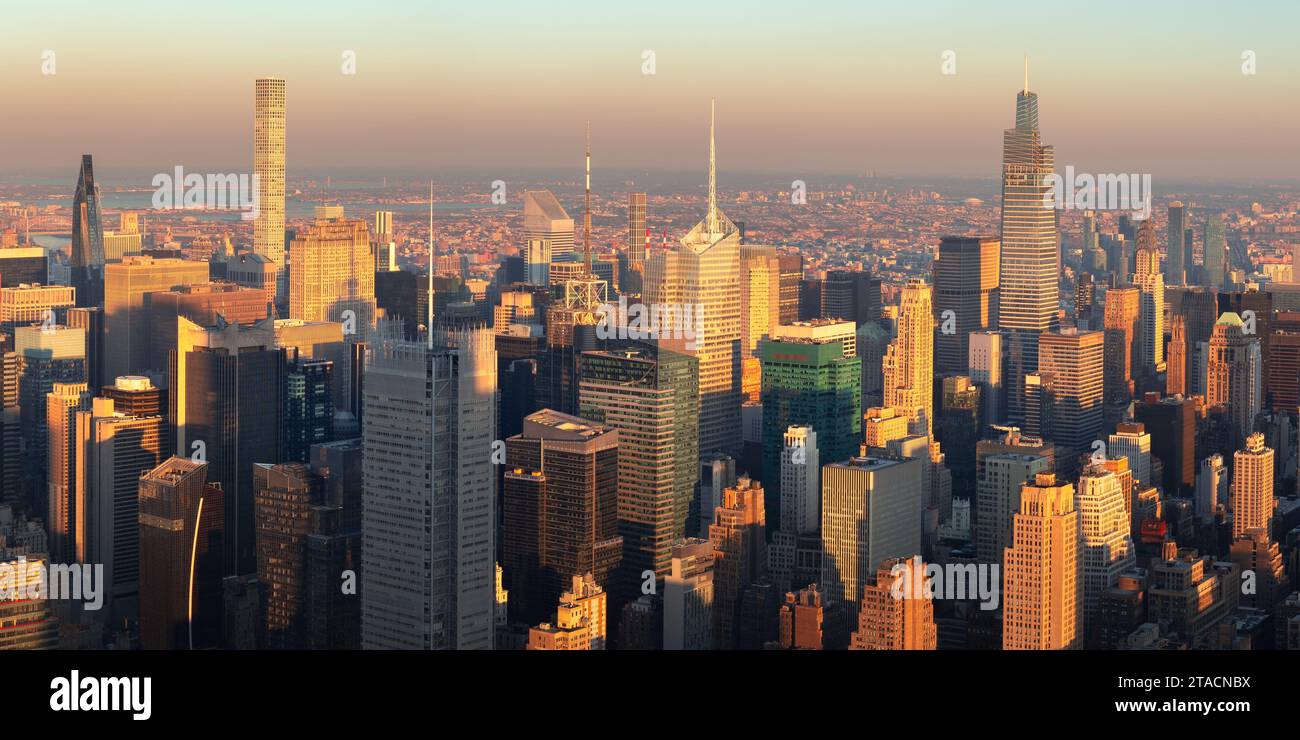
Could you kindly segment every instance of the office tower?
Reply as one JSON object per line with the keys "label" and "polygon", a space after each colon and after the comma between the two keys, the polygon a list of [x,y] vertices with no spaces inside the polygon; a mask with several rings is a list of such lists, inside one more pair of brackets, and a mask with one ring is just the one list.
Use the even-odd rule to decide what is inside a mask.
{"label": "office tower", "polygon": [[282,461],[285,357],[277,347],[273,321],[268,319],[253,325],[223,325],[203,328],[182,317],[177,319],[178,342],[169,369],[169,420],[176,433],[176,453],[209,463],[207,479],[221,485],[225,496],[227,573],[232,575],[254,573],[255,565],[252,471],[254,463]]}
{"label": "office tower", "polygon": [[865,586],[856,630],[852,635],[851,650],[937,650],[937,629],[933,612],[933,601],[928,596],[931,584],[923,562],[918,556],[909,558],[893,558],[883,561],[877,569],[874,581]]}
{"label": "office tower", "polygon": [[556,618],[553,623],[545,623],[530,629],[527,650],[605,650],[607,641],[607,595],[589,574],[572,576],[570,589],[561,595],[556,611]]}
{"label": "office tower", "polygon": [[1186,322],[1185,318],[1181,316],[1174,316],[1171,325],[1171,336],[1168,347],[1166,390],[1166,395],[1185,395],[1189,393],[1187,381],[1188,352]]}
{"label": "office tower", "polygon": [[1234,453],[1231,502],[1233,515],[1233,538],[1240,537],[1251,529],[1260,529],[1270,533],[1275,502],[1274,497],[1274,450],[1265,446],[1264,436],[1257,432],[1249,435],[1245,442],[1245,447]]}
{"label": "office tower", "polygon": [[663,645],[665,650],[707,650],[713,647],[714,557],[713,544],[707,539],[688,538],[672,546],[670,569],[664,580],[664,602]]}
{"label": "office tower", "polygon": [[780,254],[778,258],[780,267],[779,284],[779,324],[791,324],[801,319],[800,312],[800,289],[803,278],[803,264],[802,257],[797,254]]}
{"label": "office tower", "polygon": [[1133,362],[1140,362],[1143,376],[1152,376],[1165,370],[1164,348],[1165,292],[1164,278],[1159,271],[1159,256],[1156,250],[1153,224],[1149,219],[1143,222],[1139,230],[1136,270],[1133,280],[1139,291],[1138,352]]}
{"label": "office tower", "polygon": [[310,446],[331,441],[334,436],[335,411],[334,396],[334,362],[327,360],[311,360],[298,357],[296,350],[290,350],[284,369],[284,387],[281,394],[284,406],[281,417],[282,443],[282,459],[287,462],[307,462]]}
{"label": "office tower", "polygon": [[734,649],[739,647],[740,611],[743,592],[766,575],[767,558],[766,547],[764,493],[762,486],[742,476],[735,486],[724,489],[722,503],[715,511],[714,521],[708,530],[714,553],[714,649]]}
{"label": "office tower", "polygon": [[275,296],[277,273],[277,264],[264,255],[249,253],[242,253],[229,259],[226,264],[226,280],[242,286],[263,291],[269,296]]}
{"label": "office tower", "polygon": [[628,192],[628,242],[627,257],[629,268],[633,271],[639,273],[643,272],[646,258],[646,250],[648,233],[646,223],[646,194],[642,192]]}
{"label": "office tower", "polygon": [[983,398],[983,424],[999,424],[1003,421],[1005,405],[1003,374],[1003,335],[998,331],[973,332],[969,337],[968,367],[971,381],[981,388],[981,394]]}
{"label": "office tower", "polygon": [[361,440],[312,446],[310,467],[302,463],[254,464],[255,516],[257,536],[257,575],[262,591],[266,646],[275,649],[338,649],[357,646],[359,606],[355,594],[348,599],[339,585],[345,570],[357,571],[359,555]]}
{"label": "office tower", "polygon": [[521,252],[525,255],[528,283],[545,286],[549,281],[549,264],[574,253],[574,222],[549,190],[537,191],[526,191],[524,195],[524,248]]}
{"label": "office tower", "polygon": [[312,225],[298,231],[289,248],[289,318],[310,321],[332,321],[344,323],[351,339],[364,339],[374,324],[376,306],[374,258],[371,250],[369,233],[365,222],[319,214]]}
{"label": "office tower", "polygon": [[284,80],[276,78],[258,78],[255,83],[254,140],[254,175],[257,180],[257,216],[254,223],[253,252],[274,265],[276,278],[274,294],[277,302],[282,302],[286,293],[285,266],[285,215],[286,101]]}
{"label": "office tower", "polygon": [[44,487],[42,471],[47,461],[46,406],[47,398],[55,382],[80,383],[85,381],[85,330],[56,325],[18,326],[14,332],[14,347],[17,357],[16,374],[21,436],[38,485]]}
{"label": "office tower", "polygon": [[1168,235],[1165,268],[1166,282],[1170,285],[1186,285],[1186,272],[1191,262],[1187,259],[1185,239],[1186,223],[1185,219],[1186,213],[1184,204],[1180,201],[1172,201],[1168,207]]}
{"label": "office tower", "polygon": [[148,315],[148,359],[143,369],[163,370],[167,368],[170,352],[176,347],[177,317],[183,317],[201,326],[212,326],[223,320],[228,323],[250,324],[268,317],[268,304],[274,296],[259,289],[249,288],[231,283],[206,282],[180,285],[170,289],[144,293],[144,310]]}
{"label": "office tower", "polygon": [[1213,289],[1222,289],[1225,285],[1225,276],[1228,268],[1227,249],[1223,219],[1215,215],[1207,218],[1203,228],[1203,256],[1206,279],[1206,284]]}
{"label": "office tower", "polygon": [[89,408],[92,396],[85,383],[59,383],[53,384],[47,399],[48,462],[47,497],[48,501],[46,523],[49,536],[50,563],[62,564],[75,562],[76,512],[76,414]]}
{"label": "office tower", "polygon": [[495,420],[496,358],[491,332],[482,328],[434,330],[421,342],[402,341],[389,329],[368,350],[363,398],[364,486],[362,622],[362,648],[447,649],[492,649],[494,632],[496,492],[491,450]]}
{"label": "office tower", "polygon": [[76,304],[75,289],[65,286],[29,284],[20,284],[19,286],[0,288],[0,332],[9,333],[18,325],[38,323],[63,323],[67,312]]}
{"label": "office tower", "polygon": [[1074,298],[1075,304],[1075,325],[1082,329],[1092,329],[1091,322],[1094,310],[1096,287],[1091,274],[1085,272],[1079,274],[1076,279],[1076,286]]}
{"label": "office tower", "polygon": [[975,494],[975,459],[976,445],[981,436],[981,398],[980,387],[972,384],[968,376],[958,375],[944,378],[942,382],[942,411],[937,429],[938,440],[948,452],[947,461],[952,474],[953,492],[958,498],[971,499]]}
{"label": "office tower", "polygon": [[[934,280],[934,316],[941,330],[935,340],[936,368],[938,372],[963,372],[967,369],[971,333],[990,329],[997,326],[1000,244],[999,239],[988,237],[950,237],[942,238],[933,268]],[[947,321],[948,311],[952,311],[951,322]]]}
{"label": "office tower", "polygon": [[978,559],[986,563],[999,563],[1007,546],[1012,542],[1013,517],[1020,507],[1022,487],[1035,479],[1038,474],[1052,471],[1054,462],[1051,457],[1033,453],[1028,449],[1022,452],[1007,451],[984,455],[979,460],[977,479],[976,505],[977,523],[975,543]]}
{"label": "office tower", "polygon": [[533,291],[520,288],[501,292],[499,305],[494,307],[493,318],[493,327],[496,334],[507,334],[512,325],[530,326],[542,323],[542,319],[537,302],[537,298]]}
{"label": "office tower", "polygon": [[921,550],[922,474],[923,461],[891,457],[858,457],[851,460],[824,465],[822,469],[822,516],[821,527],[823,546],[821,582],[827,616],[828,646],[841,647],[847,644],[849,632],[857,621],[859,597],[868,580],[883,561],[896,557],[907,557]]}
{"label": "office tower", "polygon": [[104,339],[105,355],[101,383],[107,384],[117,377],[150,370],[163,371],[165,367],[150,367],[150,313],[146,304],[146,295],[153,292],[168,291],[180,286],[208,282],[208,265],[203,262],[141,256],[124,258],[121,262],[107,265],[104,271]]}
{"label": "office tower", "polygon": [[137,614],[139,589],[139,521],[138,480],[142,471],[152,470],[167,457],[164,419],[160,416],[132,416],[118,411],[112,399],[94,398],[90,409],[76,412],[76,496],[73,505],[76,524],[75,553],[77,562],[103,563],[109,613],[116,620]]}
{"label": "office tower", "polygon": [[1081,544],[1079,515],[1074,502],[1074,487],[1068,483],[1058,484],[1054,473],[1038,473],[1033,485],[1025,484],[1022,489],[1019,512],[1013,518],[1013,542],[1005,551],[1003,573],[1003,650],[1040,650],[1071,649],[1079,646],[1081,599],[1079,565]]}
{"label": "office tower", "polygon": [[50,602],[42,592],[46,566],[50,561],[37,555],[28,554],[15,559],[0,552],[0,567],[9,571],[4,584],[6,590],[11,589],[25,594],[40,593],[38,598],[0,599],[0,651],[13,650],[54,650],[60,647],[59,621],[54,615]]}
{"label": "office tower", "polygon": [[1007,347],[1008,405],[1011,418],[1018,419],[1022,416],[1024,375],[1038,370],[1037,338],[1040,333],[1055,330],[1058,325],[1058,285],[1060,264],[1053,198],[1050,179],[1054,162],[1054,148],[1042,144],[1038,123],[1038,96],[1028,90],[1027,63],[1025,84],[1017,99],[1015,128],[1004,130],[1002,163],[1001,258],[999,285],[999,328],[1005,332]]}
{"label": "office tower", "polygon": [[1132,399],[1134,388],[1135,364],[1138,360],[1140,347],[1139,324],[1141,313],[1141,294],[1137,288],[1111,288],[1106,292],[1104,314],[1104,376],[1105,402],[1108,410],[1127,406]]}
{"label": "office tower", "polygon": [[[698,482],[697,495],[698,503],[698,533],[706,536],[714,518],[714,511],[722,502],[722,493],[724,489],[735,485],[737,480],[736,461],[732,456],[721,453],[702,453],[698,469]],[[697,512],[692,511],[693,518]]]}
{"label": "office tower", "polygon": [[1134,404],[1134,417],[1151,436],[1151,454],[1161,461],[1162,477],[1157,483],[1169,495],[1188,496],[1194,483],[1196,465],[1195,442],[1197,424],[1196,417],[1196,402],[1190,399],[1162,398],[1155,394],[1148,394],[1142,401]]}
{"label": "office tower", "polygon": [[789,426],[784,434],[780,457],[780,511],[779,524],[774,524],[768,549],[769,563],[769,578],[778,589],[788,590],[798,584],[796,577],[800,538],[813,539],[820,524],[820,461],[816,431],[811,426]]}
{"label": "office tower", "polygon": [[1219,506],[1228,502],[1228,474],[1222,455],[1215,453],[1201,461],[1195,484],[1195,509],[1198,521],[1203,524],[1213,522]]}
{"label": "office tower", "polygon": [[677,248],[658,252],[647,261],[644,299],[645,304],[690,305],[703,312],[703,337],[695,336],[686,349],[699,359],[700,452],[720,451],[735,454],[741,449],[740,401],[741,376],[740,371],[740,235],[735,225],[717,207],[716,164],[711,117],[708,203],[706,215],[681,241]]}
{"label": "office tower", "polygon": [[1127,480],[1108,470],[1104,464],[1089,463],[1081,472],[1076,491],[1074,504],[1081,529],[1080,550],[1080,576],[1083,608],[1080,617],[1086,639],[1092,639],[1097,631],[1101,595],[1108,589],[1118,584],[1120,574],[1136,566],[1136,552],[1130,533]]}
{"label": "office tower", "polygon": [[[21,373],[20,369],[24,361],[16,351],[11,351],[14,345],[4,337],[0,337],[0,393],[0,502],[11,502],[19,498],[23,470],[21,445],[22,425],[20,402]],[[75,382],[75,378],[69,378],[69,382]]]}
{"label": "office tower", "polygon": [[858,325],[879,320],[881,315],[880,280],[867,272],[854,270],[832,270],[827,273],[821,288],[821,318],[853,322]]}
{"label": "office tower", "polygon": [[778,530],[782,524],[780,508],[781,495],[780,466],[783,435],[791,425],[806,425],[815,429],[820,456],[829,461],[846,460],[854,454],[862,437],[861,402],[861,361],[855,350],[856,336],[853,323],[824,321],[778,327],[773,338],[762,345],[762,404],[763,480],[767,482],[769,508],[776,514],[773,524]]}
{"label": "office tower", "polygon": [[171,456],[138,477],[139,534],[140,630],[141,647],[152,650],[217,648],[221,638],[223,617],[222,586],[224,531],[224,497],[220,486],[207,480],[207,464]]}
{"label": "office tower", "polygon": [[1109,438],[1107,452],[1110,458],[1127,457],[1135,483],[1144,487],[1154,485],[1158,482],[1152,479],[1151,452],[1152,436],[1141,423],[1122,422],[1117,425],[1116,430]]}
{"label": "office tower", "polygon": [[817,591],[815,583],[796,592],[787,592],[779,616],[779,644],[783,649],[821,650],[823,646],[822,628],[824,615],[821,596]]}
{"label": "office tower", "polygon": [[1153,562],[1151,583],[1148,593],[1148,622],[1167,622],[1170,629],[1191,647],[1196,647],[1211,630],[1238,606],[1241,588],[1241,571],[1235,564],[1223,562],[1212,556],[1199,557],[1195,550],[1178,548],[1171,542],[1166,542],[1163,554]]}
{"label": "office tower", "polygon": [[640,586],[641,573],[649,569],[661,578],[669,572],[672,544],[688,534],[688,522],[699,474],[698,401],[696,359],[650,343],[631,343],[625,349],[582,353],[579,362],[580,390],[579,411],[582,416],[619,432],[617,530],[623,541],[623,570],[638,580],[620,587],[621,596]]}
{"label": "office tower", "polygon": [[506,439],[506,471],[502,496],[502,563],[514,621],[532,623],[543,620],[574,575],[588,574],[607,592],[622,556],[623,540],[618,534],[618,497],[619,431],[580,418],[545,409],[524,417],[521,433]]}
{"label": "office tower", "polygon": [[1239,446],[1254,429],[1256,415],[1262,408],[1262,361],[1259,337],[1246,334],[1246,328],[1240,316],[1230,312],[1222,314],[1215,324],[1208,345],[1206,368],[1206,407],[1227,406],[1232,428],[1231,445]]}
{"label": "office tower", "polygon": [[1254,589],[1242,589],[1241,606],[1272,612],[1280,594],[1286,594],[1287,587],[1282,553],[1278,543],[1272,541],[1268,530],[1256,528],[1245,531],[1233,540],[1230,550],[1230,560],[1244,572],[1254,574]]}
{"label": "office tower", "polygon": [[810,320],[822,317],[822,279],[815,275],[810,277],[801,277],[799,287],[799,320]]}
{"label": "office tower", "polygon": [[103,271],[105,259],[98,186],[95,181],[91,154],[84,154],[82,158],[73,202],[72,235],[70,250],[71,284],[76,291],[79,307],[94,307],[100,305],[103,299]]}
{"label": "office tower", "polygon": [[884,384],[882,367],[884,358],[892,338],[889,331],[876,322],[869,322],[858,327],[856,340],[858,357],[862,360],[862,410],[882,405]]}
{"label": "office tower", "polygon": [[92,391],[97,390],[101,385],[103,374],[103,364],[105,355],[103,325],[104,312],[102,307],[80,307],[67,309],[66,323],[69,327],[82,329],[85,333],[86,378],[88,386]]}
{"label": "office tower", "polygon": [[906,414],[911,424],[926,435],[932,434],[934,415],[933,393],[934,363],[934,318],[931,305],[932,287],[919,280],[910,278],[900,295],[897,338],[890,344],[883,362],[884,405],[897,409]]}
{"label": "office tower", "polygon": [[[740,248],[741,292],[741,344],[742,360],[746,361],[759,355],[760,344],[780,325],[780,263],[774,248],[755,245],[745,245]],[[745,370],[751,366],[746,363]]]}
{"label": "office tower", "polygon": [[1188,355],[1188,369],[1187,373],[1189,393],[1196,395],[1205,395],[1206,367],[1206,354],[1209,340],[1215,323],[1220,314],[1216,292],[1211,289],[1166,289],[1172,300],[1169,307],[1171,315],[1181,316],[1186,320]]}
{"label": "office tower", "polygon": [[1274,315],[1274,293],[1267,291],[1263,291],[1252,288],[1241,292],[1221,292],[1216,297],[1219,314],[1230,312],[1238,314],[1245,323],[1252,315],[1251,325],[1253,329],[1247,330],[1259,339],[1260,351],[1265,368],[1271,361],[1270,342],[1273,333]]}
{"label": "office tower", "polygon": [[1052,426],[1044,433],[1060,446],[1087,449],[1101,434],[1103,418],[1102,409],[1104,337],[1103,332],[1085,332],[1067,328],[1059,331],[1044,333],[1039,340],[1039,370],[1042,375],[1050,377],[1052,394]]}
{"label": "office tower", "polygon": [[0,248],[0,287],[9,288],[25,284],[44,284],[49,282],[48,269],[48,258],[44,247],[28,246],[26,247],[12,247]]}

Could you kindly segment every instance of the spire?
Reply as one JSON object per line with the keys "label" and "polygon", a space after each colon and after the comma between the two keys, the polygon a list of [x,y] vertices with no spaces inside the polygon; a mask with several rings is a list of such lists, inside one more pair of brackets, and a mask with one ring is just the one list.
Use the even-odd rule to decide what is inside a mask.
{"label": "spire", "polygon": [[434,301],[433,274],[433,243],[434,239],[433,218],[434,211],[433,180],[429,184],[429,230],[426,297],[427,302],[426,319],[426,334],[427,348],[433,350],[433,323]]}
{"label": "spire", "polygon": [[720,231],[717,213],[716,180],[715,117],[715,100],[711,99],[709,167],[707,226],[710,235],[715,234]]}
{"label": "spire", "polygon": [[590,246],[591,224],[591,164],[590,141],[590,124],[588,120],[586,132],[586,155],[585,159],[586,165],[585,205],[584,228],[584,239],[583,243],[585,268],[587,274],[592,274],[592,263]]}
{"label": "spire", "polygon": [[1024,82],[1023,91],[1025,95],[1029,95],[1029,85],[1028,81],[1029,77],[1029,68],[1028,55],[1024,54]]}

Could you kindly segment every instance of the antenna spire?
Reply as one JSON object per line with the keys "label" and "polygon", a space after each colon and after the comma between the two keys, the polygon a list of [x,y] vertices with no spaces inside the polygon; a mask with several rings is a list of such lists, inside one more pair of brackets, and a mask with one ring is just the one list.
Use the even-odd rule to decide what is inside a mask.
{"label": "antenna spire", "polygon": [[1028,55],[1024,54],[1024,80],[1023,93],[1028,96],[1029,93],[1029,66]]}
{"label": "antenna spire", "polygon": [[433,250],[434,234],[433,223],[434,207],[433,180],[429,182],[429,230],[426,297],[427,302],[426,313],[426,334],[427,348],[432,350],[433,346],[434,285],[433,278]]}
{"label": "antenna spire", "polygon": [[586,168],[584,235],[584,256],[586,274],[592,274],[592,261],[590,245],[591,225],[591,163],[590,140],[590,124],[588,120],[586,130],[586,154],[585,158]]}
{"label": "antenna spire", "polygon": [[717,213],[716,182],[715,116],[715,100],[711,99],[709,158],[709,172],[707,224],[710,234],[715,234],[720,231]]}

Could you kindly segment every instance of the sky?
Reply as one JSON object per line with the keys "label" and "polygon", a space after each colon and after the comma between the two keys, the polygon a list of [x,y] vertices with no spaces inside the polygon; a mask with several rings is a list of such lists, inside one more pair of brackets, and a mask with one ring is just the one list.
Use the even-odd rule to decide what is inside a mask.
{"label": "sky", "polygon": [[[0,8],[6,31],[0,49],[0,173],[76,169],[80,153],[93,153],[103,179],[115,168],[245,171],[251,168],[253,80],[262,75],[287,79],[288,174],[357,167],[393,173],[469,170],[508,180],[516,171],[581,168],[585,122],[591,122],[594,169],[692,170],[706,167],[709,101],[716,98],[719,177],[738,172],[767,173],[814,182],[817,175],[861,175],[997,177],[1002,129],[1012,126],[1025,54],[1030,58],[1030,88],[1040,95],[1040,126],[1061,170],[1152,173],[1155,178],[1300,181],[1300,48],[1294,42],[1300,9],[1296,2],[1058,2],[901,0],[897,2],[731,1],[586,2],[315,0],[311,2],[25,1]],[[1242,74],[1245,51],[1254,53],[1255,75]],[[944,53],[952,51],[956,74],[943,74]],[[346,52],[355,53],[355,74],[343,74]],[[654,74],[645,74],[645,51],[654,53]]]}

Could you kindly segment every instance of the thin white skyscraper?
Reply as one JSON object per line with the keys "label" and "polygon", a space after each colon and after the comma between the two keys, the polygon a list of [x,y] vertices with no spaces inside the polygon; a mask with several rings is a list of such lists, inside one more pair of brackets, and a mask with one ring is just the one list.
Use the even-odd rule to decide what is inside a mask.
{"label": "thin white skyscraper", "polygon": [[287,289],[285,277],[285,173],[286,151],[286,109],[285,80],[277,78],[258,78],[255,83],[254,152],[254,174],[257,179],[257,191],[255,195],[257,206],[257,216],[254,223],[254,253],[265,257],[275,263],[277,270],[277,298],[283,299]]}

